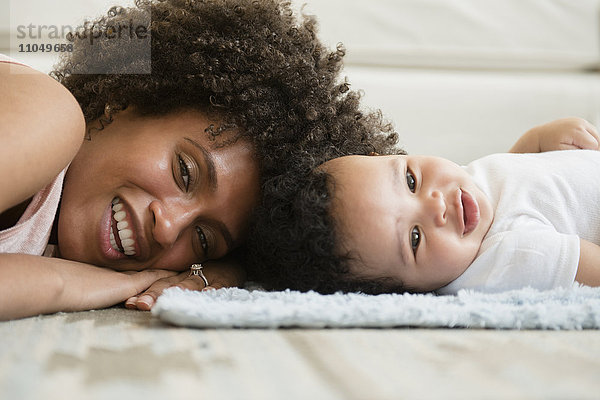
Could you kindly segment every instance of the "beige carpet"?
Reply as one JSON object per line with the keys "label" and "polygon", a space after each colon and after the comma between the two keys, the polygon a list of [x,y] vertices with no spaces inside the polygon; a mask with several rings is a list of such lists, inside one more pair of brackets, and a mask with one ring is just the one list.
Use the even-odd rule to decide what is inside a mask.
{"label": "beige carpet", "polygon": [[405,398],[448,399],[486,398],[495,399],[600,399],[600,331],[513,331],[438,329],[258,330],[204,330],[180,328],[162,324],[148,313],[113,308],[107,310],[36,317],[0,323],[0,400],[44,399],[391,399]]}

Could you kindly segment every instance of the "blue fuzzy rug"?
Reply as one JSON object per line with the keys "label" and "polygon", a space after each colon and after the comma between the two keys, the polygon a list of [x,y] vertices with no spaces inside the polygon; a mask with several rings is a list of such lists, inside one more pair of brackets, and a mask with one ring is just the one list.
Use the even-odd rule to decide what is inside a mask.
{"label": "blue fuzzy rug", "polygon": [[303,293],[292,291],[272,292],[231,288],[202,292],[196,292],[173,288],[167,290],[158,299],[151,312],[165,322],[182,326],[204,328],[379,328],[406,327],[451,328],[536,329],[570,330],[600,329],[600,288],[575,287],[541,292],[530,288],[495,294],[486,294],[462,290],[455,296],[438,296],[431,294],[387,294],[383,295],[345,294],[321,295],[313,292]]}

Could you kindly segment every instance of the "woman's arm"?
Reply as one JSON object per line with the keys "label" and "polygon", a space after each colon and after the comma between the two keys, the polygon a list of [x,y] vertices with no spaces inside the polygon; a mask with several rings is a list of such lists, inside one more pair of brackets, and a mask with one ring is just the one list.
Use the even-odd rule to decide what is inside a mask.
{"label": "woman's arm", "polygon": [[590,286],[600,286],[600,246],[582,239],[580,239],[580,256],[578,268],[575,280],[582,284]]}
{"label": "woman's arm", "polygon": [[534,127],[521,136],[521,137],[509,151],[511,153],[537,153],[558,150],[589,149],[594,150],[599,150],[600,138],[596,128],[586,120],[579,118],[564,118],[545,124]]}
{"label": "woman's arm", "polygon": [[0,141],[0,188],[0,213],[29,198],[52,180],[73,158],[81,145],[85,132],[85,121],[81,110],[76,100],[67,89],[50,77],[25,66],[0,62]]}
{"label": "woman's arm", "polygon": [[76,311],[103,308],[117,304],[142,291],[158,280],[175,275],[176,272],[160,270],[148,270],[132,273],[125,273],[62,259],[20,254],[0,254],[0,320],[12,319],[62,311]]}

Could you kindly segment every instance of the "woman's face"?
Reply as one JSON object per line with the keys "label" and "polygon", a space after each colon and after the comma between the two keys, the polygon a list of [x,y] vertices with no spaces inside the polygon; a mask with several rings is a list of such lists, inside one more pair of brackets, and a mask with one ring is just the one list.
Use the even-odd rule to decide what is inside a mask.
{"label": "woman's face", "polygon": [[192,263],[222,257],[243,241],[249,215],[258,198],[259,174],[252,146],[244,139],[217,149],[218,142],[227,138],[211,140],[205,130],[211,124],[218,126],[218,122],[210,121],[199,112],[187,111],[159,117],[140,116],[130,109],[115,114],[113,122],[100,131],[94,132],[90,141],[85,141],[68,169],[65,179],[58,226],[58,243],[61,257],[100,266],[105,266],[118,270],[165,269],[184,270]]}

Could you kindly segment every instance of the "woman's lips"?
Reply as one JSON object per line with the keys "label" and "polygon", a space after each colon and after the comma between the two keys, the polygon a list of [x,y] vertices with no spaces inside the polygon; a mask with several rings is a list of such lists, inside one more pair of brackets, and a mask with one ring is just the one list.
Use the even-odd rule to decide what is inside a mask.
{"label": "woman's lips", "polygon": [[480,219],[480,212],[478,204],[474,197],[467,192],[461,189],[461,201],[462,205],[464,226],[464,230],[462,234],[464,236],[468,234],[474,230],[478,226]]}
{"label": "woman's lips", "polygon": [[105,211],[101,221],[103,221],[100,234],[100,244],[102,252],[105,258],[109,260],[121,260],[127,258],[140,257],[142,253],[139,246],[140,239],[136,234],[137,229],[133,219],[132,212],[129,206],[121,198],[114,198]]}
{"label": "woman's lips", "polygon": [[111,246],[110,239],[110,233],[112,230],[112,205],[110,202],[103,213],[101,228],[100,231],[100,240],[99,240],[102,253],[106,259],[111,260],[118,260],[123,259],[127,257],[126,255],[116,250]]}
{"label": "woman's lips", "polygon": [[134,256],[139,253],[137,242],[137,236],[132,222],[131,211],[119,197],[116,197],[112,202],[113,205],[112,210],[112,219],[113,217],[111,235],[110,237],[112,248],[129,256]]}

